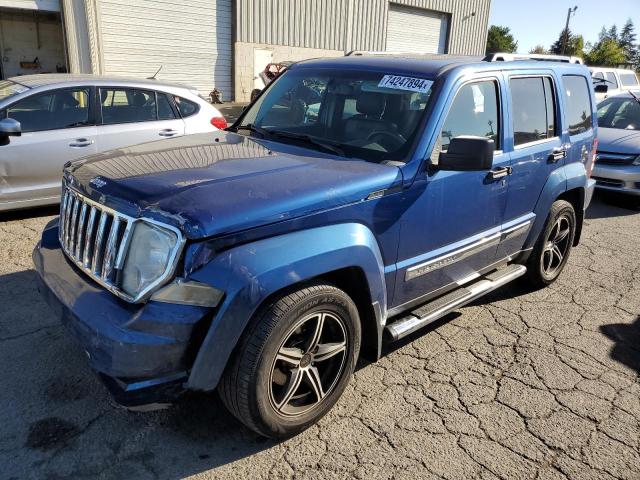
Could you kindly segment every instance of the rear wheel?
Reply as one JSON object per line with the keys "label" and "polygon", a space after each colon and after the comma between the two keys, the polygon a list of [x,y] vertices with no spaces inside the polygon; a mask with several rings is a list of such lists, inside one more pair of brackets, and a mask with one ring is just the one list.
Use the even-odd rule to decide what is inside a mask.
{"label": "rear wheel", "polygon": [[226,370],[219,388],[221,398],[229,410],[245,425],[263,435],[275,438],[282,438],[294,435],[309,427],[327,413],[343,392],[355,367],[360,345],[360,323],[356,306],[346,293],[330,285],[316,284],[281,297],[257,315]]}
{"label": "rear wheel", "polygon": [[539,238],[527,263],[527,275],[530,282],[537,287],[543,287],[552,283],[559,277],[567,262],[574,240],[576,228],[576,215],[573,207],[568,201],[558,200],[552,206],[544,229]]}

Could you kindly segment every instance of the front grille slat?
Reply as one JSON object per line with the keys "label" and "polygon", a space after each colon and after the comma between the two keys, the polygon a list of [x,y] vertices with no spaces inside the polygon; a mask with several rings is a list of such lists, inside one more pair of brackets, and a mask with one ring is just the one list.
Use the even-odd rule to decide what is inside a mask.
{"label": "front grille slat", "polygon": [[608,152],[598,151],[597,154],[596,164],[621,165],[630,165],[634,162],[637,157],[636,155],[621,154]]}
{"label": "front grille slat", "polygon": [[77,231],[77,236],[75,248],[75,258],[81,258],[81,254],[83,246],[85,242],[85,226],[87,210],[87,204],[83,202],[80,210]]}
{"label": "front grille slat", "polygon": [[60,244],[67,257],[79,268],[95,281],[116,295],[130,302],[140,302],[147,298],[155,288],[165,282],[173,274],[179,253],[184,244],[184,238],[179,230],[169,225],[159,224],[159,227],[173,231],[179,240],[172,252],[166,271],[153,283],[134,297],[121,290],[122,273],[133,231],[137,222],[159,223],[149,219],[137,219],[118,212],[78,193],[65,184],[62,192],[58,233]]}
{"label": "front grille slat", "polygon": [[102,261],[102,249],[104,241],[104,237],[106,225],[108,218],[107,212],[103,211],[101,214],[97,230],[94,246],[94,250],[92,264],[92,271],[94,275],[98,275],[101,271]]}
{"label": "front grille slat", "polygon": [[94,229],[97,210],[93,205],[90,210],[85,239],[85,244],[83,254],[83,260],[82,260],[84,268],[91,268],[93,238],[92,238]]}
{"label": "front grille slat", "polygon": [[119,217],[114,217],[111,226],[110,231],[105,248],[101,273],[102,278],[107,281],[111,281],[114,267],[117,248],[118,233],[120,228],[121,221]]}

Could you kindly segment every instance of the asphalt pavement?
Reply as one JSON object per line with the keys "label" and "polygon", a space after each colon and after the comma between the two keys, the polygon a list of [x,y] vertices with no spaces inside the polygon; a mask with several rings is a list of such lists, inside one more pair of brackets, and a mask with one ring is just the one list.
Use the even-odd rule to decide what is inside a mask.
{"label": "asphalt pavement", "polygon": [[596,199],[588,212],[582,244],[572,252],[567,268],[554,286],[533,292],[521,283],[513,283],[388,349],[379,363],[361,363],[341,401],[317,426],[286,442],[278,443],[257,436],[231,417],[214,394],[190,394],[170,409],[151,413],[133,413],[116,406],[88,366],[87,358],[37,293],[30,253],[44,225],[55,215],[55,208],[2,215],[0,219],[0,434],[0,479],[104,479],[259,478],[460,479],[640,479],[640,212],[608,205]]}

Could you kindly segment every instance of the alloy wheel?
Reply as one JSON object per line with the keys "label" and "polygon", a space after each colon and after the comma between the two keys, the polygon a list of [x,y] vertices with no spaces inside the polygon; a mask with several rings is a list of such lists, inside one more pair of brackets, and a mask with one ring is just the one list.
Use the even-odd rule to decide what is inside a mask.
{"label": "alloy wheel", "polygon": [[544,245],[541,260],[543,273],[548,277],[553,277],[563,265],[564,260],[570,247],[571,234],[571,223],[568,215],[560,215],[557,219],[553,227],[550,231]]}
{"label": "alloy wheel", "polygon": [[279,348],[272,364],[270,376],[270,400],[272,406],[278,414],[288,417],[302,415],[321,403],[334,388],[341,376],[347,356],[348,347],[345,323],[337,314],[327,311],[319,311],[303,317],[289,330]]}

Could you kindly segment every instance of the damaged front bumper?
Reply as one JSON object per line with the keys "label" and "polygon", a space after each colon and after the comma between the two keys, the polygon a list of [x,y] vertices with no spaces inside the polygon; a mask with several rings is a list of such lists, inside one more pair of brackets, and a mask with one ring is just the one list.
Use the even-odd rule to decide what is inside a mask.
{"label": "damaged front bumper", "polygon": [[212,314],[212,308],[150,301],[144,304],[132,304],[120,299],[96,284],[74,266],[66,257],[59,244],[57,219],[48,224],[43,233],[41,241],[33,251],[33,259],[38,275],[39,289],[57,316],[69,327],[89,357],[92,368],[99,374],[117,402],[128,407],[139,407],[143,405],[169,403],[184,390],[184,384],[201,340],[201,333],[205,332]]}

